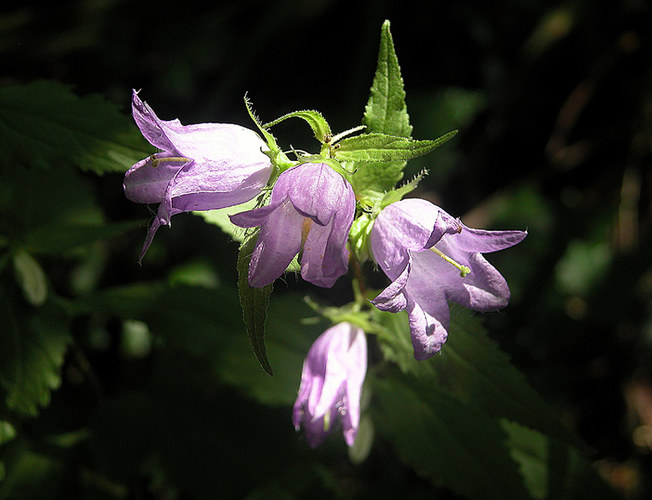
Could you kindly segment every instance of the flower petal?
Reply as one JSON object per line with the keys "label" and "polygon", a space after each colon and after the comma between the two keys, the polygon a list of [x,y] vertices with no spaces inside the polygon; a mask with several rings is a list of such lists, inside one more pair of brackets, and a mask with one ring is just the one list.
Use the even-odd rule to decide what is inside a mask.
{"label": "flower petal", "polygon": [[[152,160],[158,156],[153,155],[140,161],[132,166],[125,175],[123,185],[126,197],[131,201],[138,203],[160,203],[163,199],[169,183],[176,174],[183,168],[184,164],[179,162],[171,162],[161,161],[155,168]],[[159,153],[160,157],[170,156],[173,154],[168,152]]]}
{"label": "flower petal", "polygon": [[424,275],[429,275],[430,279],[437,280],[439,284],[445,291],[447,298],[467,307],[483,312],[500,309],[508,304],[510,293],[508,285],[503,276],[479,253],[467,253],[465,248],[461,247],[458,239],[460,235],[444,236],[435,247],[461,264],[469,267],[471,272],[462,278],[458,270],[434,254],[427,256],[428,268],[424,270]]}
{"label": "flower petal", "polygon": [[342,223],[348,223],[349,213],[352,225],[355,206],[355,195],[349,183],[329,166],[322,163],[306,163],[293,168],[287,171],[279,190],[286,192],[296,209],[303,215],[312,219],[317,223],[323,226],[329,223],[335,213],[345,214]]}
{"label": "flower petal", "polygon": [[395,280],[407,264],[409,251],[427,248],[433,245],[445,234],[458,233],[461,226],[455,219],[428,201],[420,199],[405,199],[387,206],[378,216],[374,224],[370,238],[373,255],[376,261],[391,280]]}
{"label": "flower petal", "polygon": [[410,330],[415,359],[424,360],[439,352],[447,338],[450,318],[448,305],[444,297],[440,294],[435,294],[435,297],[426,298],[421,296],[416,300],[408,293],[407,310],[409,317]]}
{"label": "flower petal", "polygon": [[411,258],[402,273],[387,287],[375,298],[371,300],[372,304],[380,310],[395,313],[405,309],[407,305],[407,300],[403,292],[409,278],[411,270]]}
{"label": "flower petal", "polygon": [[250,287],[262,287],[271,283],[282,274],[300,249],[301,243],[302,216],[296,212],[289,200],[277,206],[269,215],[261,227],[259,236],[251,258],[248,277]]}
{"label": "flower petal", "polygon": [[515,245],[522,241],[527,235],[527,231],[510,230],[504,231],[494,231],[470,228],[462,224],[462,230],[459,236],[455,240],[458,246],[468,252],[488,253],[505,249]]}

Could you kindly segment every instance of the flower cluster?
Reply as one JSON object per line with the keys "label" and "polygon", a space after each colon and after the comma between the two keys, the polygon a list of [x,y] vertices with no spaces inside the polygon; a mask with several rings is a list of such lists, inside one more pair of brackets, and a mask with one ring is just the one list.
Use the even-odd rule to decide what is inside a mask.
{"label": "flower cluster", "polygon": [[[329,156],[300,158],[291,165],[274,163],[271,152],[276,143],[265,142],[254,131],[232,124],[201,124],[184,126],[178,120],[162,121],[134,92],[132,105],[134,118],[143,135],[159,152],[135,164],[125,175],[124,190],[130,200],[141,203],[159,203],[158,212],[150,227],[141,255],[141,260],[160,225],[170,225],[171,216],[182,212],[209,210],[237,205],[261,195],[257,207],[231,216],[232,223],[243,228],[256,228],[257,240],[249,261],[248,282],[252,288],[266,287],[281,276],[297,255],[303,279],[320,287],[330,287],[348,270],[350,251],[347,245],[356,213],[367,218],[372,211],[375,217],[368,237],[372,257],[392,283],[370,301],[377,309],[394,313],[405,310],[408,314],[415,359],[423,360],[440,351],[447,338],[449,323],[449,300],[477,311],[494,311],[507,305],[510,294],[506,280],[482,255],[518,244],[527,234],[522,231],[489,231],[470,228],[435,205],[423,199],[407,199],[377,204],[371,212],[362,210],[344,169],[335,169]],[[339,421],[348,446],[354,443],[360,416],[360,394],[367,367],[366,337],[362,329],[349,322],[340,322],[320,336],[312,346],[304,363],[300,388],[293,414],[294,426],[304,428],[309,445],[317,446]]]}

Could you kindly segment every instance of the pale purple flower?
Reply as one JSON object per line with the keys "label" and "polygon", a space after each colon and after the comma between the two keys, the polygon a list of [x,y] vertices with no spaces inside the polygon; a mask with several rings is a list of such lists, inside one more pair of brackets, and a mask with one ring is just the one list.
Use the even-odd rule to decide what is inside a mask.
{"label": "pale purple flower", "polygon": [[521,231],[490,231],[469,228],[430,202],[420,199],[406,199],[387,206],[378,216],[371,233],[371,247],[375,259],[392,283],[371,302],[380,310],[395,312],[407,309],[415,359],[423,360],[438,352],[447,338],[449,322],[449,300],[478,311],[493,311],[506,306],[511,295],[508,286],[502,275],[486,261],[482,254],[504,249],[519,243],[528,233]]}
{"label": "pale purple flower", "polygon": [[160,203],[157,214],[151,225],[139,259],[140,261],[150,245],[157,230],[161,225],[170,225],[171,216],[182,212],[218,209],[243,203],[255,197],[265,186],[272,171],[271,159],[261,151],[267,148],[265,142],[252,130],[233,124],[202,123],[183,126],[178,119],[168,121],[160,120],[149,106],[134,91],[132,98],[133,116],[142,134],[150,143],[162,151],[134,164],[125,175],[124,186],[126,198],[138,203]]}
{"label": "pale purple flower", "polygon": [[344,322],[331,327],[319,336],[311,347],[303,364],[301,383],[296,401],[293,408],[293,423],[296,429],[303,427],[310,447],[316,447],[328,436],[339,419],[347,446],[352,446],[356,438],[360,417],[360,401],[362,386],[366,374],[367,364],[367,351],[366,336],[360,328],[349,323]]}
{"label": "pale purple flower", "polygon": [[269,205],[230,216],[234,224],[243,227],[261,227],[257,242],[251,257],[248,278],[251,287],[262,287],[271,283],[283,273],[294,257],[300,252],[301,274],[305,280],[322,287],[331,287],[340,276],[346,273],[348,266],[347,238],[352,224],[355,210],[355,195],[349,183],[329,166],[323,163],[307,163],[292,168],[282,173],[274,186]]}

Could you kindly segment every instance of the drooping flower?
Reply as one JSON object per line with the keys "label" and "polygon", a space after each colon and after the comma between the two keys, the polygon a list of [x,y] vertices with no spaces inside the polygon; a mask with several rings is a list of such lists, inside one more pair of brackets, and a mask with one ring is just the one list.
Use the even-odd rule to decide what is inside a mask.
{"label": "drooping flower", "polygon": [[248,276],[250,287],[262,287],[271,283],[283,273],[294,257],[301,251],[301,276],[307,281],[322,287],[331,287],[340,276],[346,273],[348,266],[348,252],[346,245],[355,210],[355,195],[349,183],[329,166],[323,163],[306,163],[289,169],[280,175],[273,189],[269,205],[230,216],[231,222],[242,227],[261,227],[257,242],[251,258]]}
{"label": "drooping flower", "polygon": [[127,198],[138,203],[160,203],[157,214],[151,225],[139,259],[141,260],[151,243],[158,228],[162,225],[170,225],[171,216],[182,212],[218,209],[243,203],[255,197],[265,186],[272,171],[271,159],[261,151],[267,149],[265,142],[252,130],[233,124],[206,123],[183,125],[177,119],[168,121],[160,120],[149,105],[143,102],[134,90],[132,98],[133,116],[142,134],[150,143],[162,151],[135,163],[125,175],[123,187]]}
{"label": "drooping flower", "polygon": [[366,336],[360,328],[349,323],[344,322],[331,327],[319,336],[311,347],[304,362],[298,396],[293,408],[293,423],[296,429],[304,428],[309,445],[316,448],[329,434],[338,420],[340,420],[345,441],[350,447],[354,443],[357,433],[360,416],[360,401],[362,386],[366,374],[367,362],[367,351]]}
{"label": "drooping flower", "polygon": [[481,254],[505,249],[522,241],[528,233],[521,231],[490,231],[469,228],[440,208],[423,199],[406,199],[394,203],[385,208],[376,219],[370,238],[372,251],[375,259],[392,283],[371,302],[380,310],[395,312],[406,309],[408,313],[415,359],[423,360],[438,352],[447,338],[449,322],[448,299],[477,311],[493,311],[506,306],[511,295],[508,286],[502,275]]}

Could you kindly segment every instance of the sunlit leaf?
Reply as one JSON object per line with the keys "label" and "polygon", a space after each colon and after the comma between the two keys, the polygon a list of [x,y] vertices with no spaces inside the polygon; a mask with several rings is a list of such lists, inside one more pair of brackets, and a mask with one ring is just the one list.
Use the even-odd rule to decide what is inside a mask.
{"label": "sunlit leaf", "polygon": [[255,198],[242,204],[217,210],[203,211],[196,211],[192,214],[202,217],[206,222],[217,226],[232,239],[241,243],[245,237],[246,231],[244,228],[234,225],[230,220],[229,215],[233,215],[242,212],[254,209],[258,203]]}
{"label": "sunlit leaf", "polygon": [[[335,158],[342,161],[349,162],[375,163],[380,162],[385,163],[400,160],[407,160],[427,154],[452,138],[458,131],[452,131],[435,140],[417,140],[384,134],[374,133],[364,134],[344,139],[338,143],[339,147],[335,151]],[[378,169],[383,170],[383,166],[377,166]]]}
{"label": "sunlit leaf", "polygon": [[[376,70],[362,122],[367,127],[366,132],[387,134],[400,137],[411,138],[412,131],[405,101],[405,92],[402,77],[391,34],[389,21],[385,21],[381,30],[381,37]],[[373,189],[381,192],[389,190],[402,178],[405,161],[400,160],[387,163],[354,163],[349,167],[356,172],[352,177],[351,182],[356,191],[363,189]]]}

